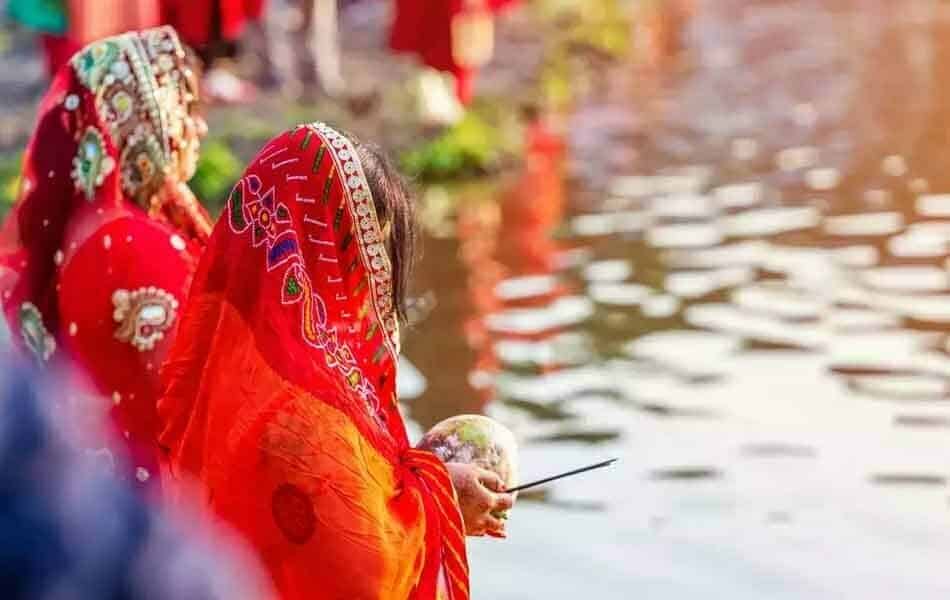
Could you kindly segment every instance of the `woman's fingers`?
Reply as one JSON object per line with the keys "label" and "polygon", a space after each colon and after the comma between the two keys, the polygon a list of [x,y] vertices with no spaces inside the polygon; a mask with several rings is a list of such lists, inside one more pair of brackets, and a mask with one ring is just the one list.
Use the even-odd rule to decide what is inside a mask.
{"label": "woman's fingers", "polygon": [[492,507],[493,512],[505,511],[512,508],[514,504],[514,494],[496,494],[494,498],[494,504]]}
{"label": "woman's fingers", "polygon": [[508,510],[514,505],[515,495],[504,493],[505,483],[497,474],[471,464],[448,463],[447,466],[459,497],[466,533],[471,536],[489,536],[497,538],[506,538],[505,525]]}
{"label": "woman's fingers", "polygon": [[487,536],[502,539],[507,539],[506,524],[504,519],[490,515],[486,515],[479,521],[478,536]]}
{"label": "woman's fingers", "polygon": [[503,493],[505,487],[504,483],[498,475],[489,471],[481,471],[479,474],[479,480],[483,485],[494,493],[490,493],[491,504],[488,508],[489,518],[502,522],[507,518],[507,511],[513,507],[515,499],[514,495]]}
{"label": "woman's fingers", "polygon": [[478,478],[482,485],[495,492],[504,492],[505,488],[505,484],[499,476],[493,472],[483,469],[478,469]]}
{"label": "woman's fingers", "polygon": [[505,527],[505,521],[490,515],[485,516],[482,522],[484,527],[484,531],[489,534],[493,532],[498,533],[504,533]]}

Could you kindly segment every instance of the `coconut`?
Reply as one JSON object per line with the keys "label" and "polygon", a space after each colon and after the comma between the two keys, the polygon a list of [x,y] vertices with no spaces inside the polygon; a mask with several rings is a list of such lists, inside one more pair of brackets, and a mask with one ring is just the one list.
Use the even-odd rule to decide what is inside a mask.
{"label": "coconut", "polygon": [[437,424],[427,432],[417,447],[434,452],[445,463],[466,463],[473,464],[499,475],[507,490],[518,485],[518,451],[515,437],[509,429],[493,419],[480,415],[460,415],[445,420]]}

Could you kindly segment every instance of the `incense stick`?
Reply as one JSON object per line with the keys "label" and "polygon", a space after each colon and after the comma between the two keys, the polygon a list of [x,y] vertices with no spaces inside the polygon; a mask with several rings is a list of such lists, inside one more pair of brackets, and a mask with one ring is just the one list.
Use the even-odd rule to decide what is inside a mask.
{"label": "incense stick", "polygon": [[619,458],[613,458],[602,462],[576,469],[556,475],[517,486],[513,488],[505,490],[505,493],[512,493],[530,488],[547,483],[552,481],[608,466],[616,462]]}

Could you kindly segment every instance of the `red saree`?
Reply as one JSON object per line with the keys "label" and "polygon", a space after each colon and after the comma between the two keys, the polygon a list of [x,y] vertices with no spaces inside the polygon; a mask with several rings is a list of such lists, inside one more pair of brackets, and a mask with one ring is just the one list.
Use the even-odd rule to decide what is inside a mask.
{"label": "red saree", "polygon": [[164,371],[166,390],[158,409],[165,426],[159,441],[168,451],[171,480],[196,479],[210,509],[245,535],[259,553],[283,599],[467,600],[468,580],[462,521],[446,467],[431,453],[411,449],[396,403],[395,384],[399,337],[391,290],[392,269],[371,193],[352,142],[321,123],[296,128],[275,138],[256,157],[234,189],[201,262],[177,338]]}
{"label": "red saree", "polygon": [[109,38],[86,47],[59,71],[41,104],[39,119],[25,155],[20,196],[0,234],[0,290],[5,315],[19,345],[43,362],[62,356],[76,361],[98,394],[110,405],[118,428],[131,446],[137,480],[145,482],[156,472],[154,407],[160,391],[158,373],[177,321],[176,315],[211,225],[206,214],[183,185],[169,193],[166,172],[176,166],[194,90],[183,63],[184,53],[173,30],[161,28]]}

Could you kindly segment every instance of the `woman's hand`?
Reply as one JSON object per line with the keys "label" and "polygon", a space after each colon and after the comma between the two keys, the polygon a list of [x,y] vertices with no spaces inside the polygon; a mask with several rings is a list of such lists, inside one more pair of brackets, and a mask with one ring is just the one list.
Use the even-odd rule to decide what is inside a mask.
{"label": "woman's hand", "polygon": [[472,464],[460,463],[447,463],[446,465],[458,497],[466,534],[472,536],[481,536],[485,535],[501,538],[507,537],[505,530],[506,511],[514,505],[514,495],[502,493],[505,488],[503,481],[494,473]]}

